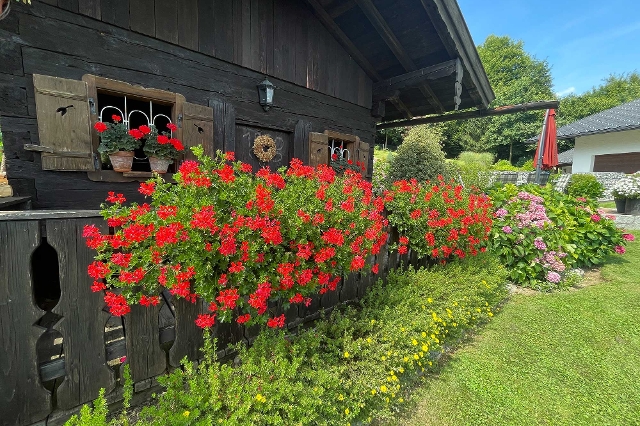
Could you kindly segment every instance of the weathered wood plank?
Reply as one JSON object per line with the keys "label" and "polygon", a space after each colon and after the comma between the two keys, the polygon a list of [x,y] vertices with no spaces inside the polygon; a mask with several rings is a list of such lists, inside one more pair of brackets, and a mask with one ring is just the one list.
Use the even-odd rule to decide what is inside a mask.
{"label": "weathered wood plank", "polygon": [[174,44],[178,44],[178,0],[155,0],[155,13],[156,37],[160,39]]}
{"label": "weathered wood plank", "polygon": [[96,19],[101,20],[101,0],[79,0],[79,7],[78,11],[82,14],[90,17]]}
{"label": "weathered wood plank", "polygon": [[301,120],[297,124],[294,131],[293,146],[293,151],[292,158],[297,158],[303,161],[305,164],[309,164],[309,134],[311,131],[311,123],[307,121]]}
{"label": "weathered wood plank", "polygon": [[234,57],[233,50],[234,46],[232,22],[233,18],[233,2],[226,0],[214,0],[214,20],[215,24],[213,28],[214,36],[215,56],[220,59],[230,62],[232,62]]}
{"label": "weathered wood plank", "polygon": [[156,35],[155,20],[155,0],[134,0],[130,5],[131,20],[130,24],[131,30],[153,37]]}
{"label": "weathered wood plank", "polygon": [[214,113],[213,108],[196,104],[185,103],[183,117],[183,133],[182,140],[186,150],[185,157],[191,159],[195,159],[189,148],[200,145],[204,148],[204,154],[211,156],[215,155],[216,143],[214,139]]}
{"label": "weathered wood plank", "polygon": [[240,13],[241,17],[240,27],[242,43],[241,61],[238,63],[245,67],[251,67],[252,63],[252,40],[251,36],[252,32],[251,27],[251,0],[240,0],[239,4],[241,9]]}
{"label": "weathered wood plank", "polygon": [[40,227],[38,221],[17,221],[15,222],[0,222],[0,298],[0,339],[4,348],[0,353],[0,367],[3,377],[0,383],[0,409],[2,425],[30,424],[44,419],[51,411],[51,395],[40,383],[36,351],[36,343],[43,330],[33,325],[44,313],[33,304],[30,256],[40,243]]}
{"label": "weathered wood plank", "polygon": [[178,3],[178,44],[192,50],[198,50],[198,36],[199,32],[198,17],[198,0],[180,0]]}
{"label": "weathered wood plank", "polygon": [[160,306],[145,307],[138,305],[131,306],[131,312],[124,317],[124,321],[127,352],[127,361],[130,365],[133,382],[138,382],[158,375],[164,372],[166,367],[166,357],[165,353],[160,346],[158,328],[158,315],[160,310]]}
{"label": "weathered wood plank", "polygon": [[102,21],[111,24],[128,29],[130,20],[129,9],[130,4],[129,0],[101,0],[100,7],[101,5],[101,15]]}
{"label": "weathered wood plank", "polygon": [[214,54],[215,38],[214,29],[215,25],[213,4],[213,0],[198,0],[198,50],[202,53],[213,56]]}
{"label": "weathered wood plank", "polygon": [[235,139],[235,109],[229,103],[215,99],[210,99],[209,104],[213,109],[213,138],[215,147],[225,152],[231,151],[235,152],[236,148]]}
{"label": "weathered wood plank", "polygon": [[176,367],[180,366],[180,363],[185,356],[189,361],[194,361],[200,358],[200,349],[203,344],[203,331],[195,323],[197,316],[204,311],[201,300],[194,304],[181,298],[173,300],[173,305],[175,309],[175,340],[169,352],[169,361],[172,366]]}
{"label": "weathered wood plank", "polygon": [[259,52],[260,63],[257,70],[268,75],[273,75],[274,67],[274,37],[273,30],[274,26],[273,7],[273,0],[260,0],[258,4]]}
{"label": "weathered wood plank", "polygon": [[60,299],[53,312],[63,317],[54,327],[63,335],[66,372],[65,378],[57,390],[57,406],[63,409],[70,409],[97,398],[100,389],[105,388],[108,394],[116,384],[113,372],[106,364],[105,353],[104,326],[108,316],[102,309],[104,304],[101,293],[93,293],[90,288],[92,281],[87,272],[87,267],[93,260],[94,252],[86,247],[82,236],[84,224],[91,224],[100,227],[103,233],[107,231],[106,225],[102,219],[53,219],[46,222],[47,241],[58,252],[61,294]]}
{"label": "weathered wood plank", "polygon": [[295,25],[290,24],[296,19],[291,8],[287,7],[284,0],[274,0],[274,56],[274,69],[273,74],[277,77],[289,81],[295,81]]}
{"label": "weathered wood plank", "polygon": [[58,0],[58,7],[67,10],[71,12],[78,13],[79,11],[79,0]]}

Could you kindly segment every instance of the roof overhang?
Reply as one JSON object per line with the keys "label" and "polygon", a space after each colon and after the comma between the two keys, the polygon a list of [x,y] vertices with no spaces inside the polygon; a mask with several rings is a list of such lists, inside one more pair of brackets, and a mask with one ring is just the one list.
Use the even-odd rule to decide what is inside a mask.
{"label": "roof overhang", "polygon": [[341,44],[374,82],[372,114],[385,122],[434,114],[440,114],[460,109],[486,109],[495,96],[459,7],[455,0],[405,0],[400,2],[389,0],[307,0],[316,15],[328,30]]}

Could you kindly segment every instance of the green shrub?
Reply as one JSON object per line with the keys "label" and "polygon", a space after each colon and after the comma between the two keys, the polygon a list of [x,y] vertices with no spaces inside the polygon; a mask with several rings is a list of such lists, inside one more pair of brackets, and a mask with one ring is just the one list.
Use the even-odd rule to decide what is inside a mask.
{"label": "green shrub", "polygon": [[491,168],[492,170],[499,171],[518,171],[519,169],[515,166],[514,166],[507,160],[498,160]]}
{"label": "green shrub", "polygon": [[466,163],[459,160],[447,160],[445,174],[446,178],[450,180],[452,179],[459,183],[463,184],[467,188],[476,188],[482,191],[486,190],[489,185],[491,174],[487,167],[479,163]]}
{"label": "green shrub", "polygon": [[399,180],[408,180],[414,178],[420,181],[433,180],[439,175],[443,175],[445,171],[445,155],[442,149],[442,136],[438,131],[431,127],[424,125],[411,128],[407,133],[402,144],[398,148],[395,155],[390,160],[389,176],[392,181]]}
{"label": "green shrub", "polygon": [[487,169],[493,164],[494,156],[492,153],[486,152],[477,152],[465,151],[459,154],[457,159],[461,162],[468,164],[478,164],[482,166]]}
{"label": "green shrub", "polygon": [[382,194],[384,190],[388,189],[390,185],[389,174],[389,168],[390,162],[383,157],[381,158],[374,158],[372,177],[372,187],[373,191],[377,194]]}
{"label": "green shrub", "polygon": [[597,179],[595,176],[588,174],[573,174],[567,187],[567,193],[575,197],[583,197],[596,200],[602,196],[604,192],[604,187]]}

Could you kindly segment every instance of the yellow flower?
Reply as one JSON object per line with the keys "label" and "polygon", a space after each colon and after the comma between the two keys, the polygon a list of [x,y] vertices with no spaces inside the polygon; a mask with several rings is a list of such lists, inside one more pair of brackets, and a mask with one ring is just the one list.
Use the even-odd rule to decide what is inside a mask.
{"label": "yellow flower", "polygon": [[367,343],[371,344],[372,343],[372,339],[371,338],[367,338]]}
{"label": "yellow flower", "polygon": [[375,319],[371,319],[371,325],[375,324],[376,320],[375,322]]}
{"label": "yellow flower", "polygon": [[427,352],[428,350],[428,346],[426,345],[422,345],[422,348],[421,348],[423,352]]}
{"label": "yellow flower", "polygon": [[374,389],[372,389],[371,392],[372,395],[374,395],[378,392]]}
{"label": "yellow flower", "polygon": [[262,396],[264,395],[258,394],[256,396],[256,400],[259,402],[263,403],[266,402],[266,397]]}
{"label": "yellow flower", "polygon": [[423,338],[426,338],[427,335],[426,332],[422,332],[421,334]]}
{"label": "yellow flower", "polygon": [[415,360],[418,360],[419,358],[418,354],[414,354],[413,357]]}
{"label": "yellow flower", "polygon": [[183,414],[183,416],[188,417],[190,415],[190,411],[184,411]]}
{"label": "yellow flower", "polygon": [[387,388],[385,385],[383,385],[380,387],[380,391],[384,393],[387,392],[388,389]]}
{"label": "yellow flower", "polygon": [[490,317],[492,317],[494,314],[491,312],[489,312],[488,315]]}
{"label": "yellow flower", "polygon": [[344,397],[341,393],[338,397],[338,400],[342,401],[343,399],[344,401]]}
{"label": "yellow flower", "polygon": [[385,361],[386,359],[385,355],[384,357],[383,355],[381,358],[382,361]]}
{"label": "yellow flower", "polygon": [[349,408],[346,408],[345,410],[345,414],[348,415],[350,414],[350,412]]}
{"label": "yellow flower", "polygon": [[404,368],[400,367],[399,370],[400,373],[403,373],[404,372]]}
{"label": "yellow flower", "polygon": [[432,298],[428,298],[427,301],[428,303],[432,303],[433,302]]}
{"label": "yellow flower", "polygon": [[417,340],[416,339],[412,339],[412,343],[414,346],[418,344]]}
{"label": "yellow flower", "polygon": [[403,398],[399,398],[398,401],[399,403],[403,403],[404,402]]}
{"label": "yellow flower", "polygon": [[344,355],[345,358],[349,358],[350,356],[349,352],[347,351],[345,351],[343,355]]}

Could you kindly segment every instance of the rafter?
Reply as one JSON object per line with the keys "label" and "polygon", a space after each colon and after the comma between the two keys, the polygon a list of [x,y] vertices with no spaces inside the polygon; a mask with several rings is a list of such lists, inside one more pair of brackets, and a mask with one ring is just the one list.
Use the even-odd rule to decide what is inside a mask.
{"label": "rafter", "polygon": [[439,79],[450,75],[454,73],[459,65],[459,60],[455,59],[428,67],[423,68],[384,80],[378,82],[373,85],[373,100],[386,99],[393,95],[396,91],[419,86],[427,81]]}
{"label": "rafter", "polygon": [[376,126],[376,130],[418,125],[422,124],[446,122],[447,121],[462,120],[492,116],[504,115],[522,112],[547,109],[557,109],[559,104],[557,100],[540,101],[508,106],[504,106],[491,109],[483,109],[467,111],[456,113],[423,117],[413,119],[388,122],[381,123]]}
{"label": "rafter", "polygon": [[[382,16],[374,5],[371,0],[356,0],[358,5],[372,24],[378,33],[388,46],[406,71],[414,71],[418,69],[416,65],[406,52],[393,32]],[[433,91],[428,84],[424,83],[418,86],[420,90],[434,109],[439,113],[444,112],[444,108]]]}
{"label": "rafter", "polygon": [[[307,0],[308,4],[312,7],[316,15],[327,29],[346,50],[371,79],[376,83],[383,79],[370,62],[366,59],[349,38],[340,28],[317,0]],[[414,117],[409,110],[398,97],[392,103],[396,108],[408,118]]]}

